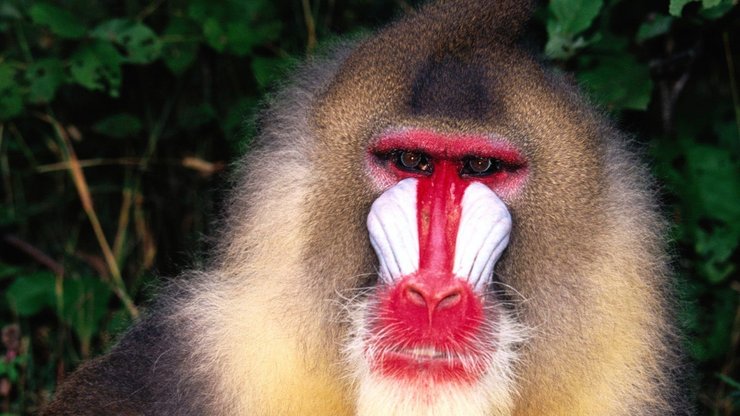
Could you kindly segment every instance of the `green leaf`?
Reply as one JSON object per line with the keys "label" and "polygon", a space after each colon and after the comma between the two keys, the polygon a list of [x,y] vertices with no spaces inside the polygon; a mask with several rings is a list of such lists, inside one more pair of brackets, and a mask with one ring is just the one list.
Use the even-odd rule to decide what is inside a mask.
{"label": "green leaf", "polygon": [[14,117],[20,114],[24,108],[22,92],[16,80],[16,70],[7,64],[0,63],[0,120],[6,120]]}
{"label": "green leaf", "polygon": [[225,131],[227,140],[235,154],[242,154],[248,147],[252,139],[256,134],[256,125],[255,120],[259,101],[254,97],[241,97],[234,103],[228,106],[230,109],[224,118],[221,123]]}
{"label": "green leaf", "polygon": [[40,25],[47,26],[54,33],[63,38],[81,38],[86,32],[86,27],[74,14],[67,10],[58,6],[44,2],[36,2],[29,10],[29,14],[33,22]]}
{"label": "green leaf", "polygon": [[722,2],[722,0],[702,0],[702,7],[706,9],[715,7],[721,4]]}
{"label": "green leaf", "polygon": [[589,28],[603,6],[603,0],[552,0],[549,4],[549,9],[557,24],[556,30],[560,33],[571,35],[575,35]]}
{"label": "green leaf", "polygon": [[55,292],[56,278],[51,272],[38,272],[30,275],[18,277],[10,286],[6,293],[7,300],[13,310],[20,316],[29,316],[35,314],[45,307],[53,307],[55,304]]}
{"label": "green leaf", "polygon": [[726,383],[731,387],[736,390],[740,390],[740,382],[731,378],[731,377],[727,376],[723,374],[716,374],[717,377]]}
{"label": "green leaf", "polygon": [[55,95],[57,89],[65,80],[65,74],[63,62],[56,58],[45,58],[37,61],[28,68],[25,74],[30,86],[29,100],[35,103],[44,103],[52,101]]}
{"label": "green leaf", "polygon": [[130,327],[132,323],[132,319],[130,313],[125,309],[119,309],[111,314],[110,318],[107,322],[105,330],[107,331],[110,336],[109,338],[116,339],[118,334],[122,333]]}
{"label": "green leaf", "polygon": [[252,71],[259,87],[263,89],[267,88],[274,81],[281,78],[294,61],[289,58],[275,58],[253,57],[251,64]]}
{"label": "green leaf", "polygon": [[275,40],[279,37],[282,26],[280,20],[274,17],[274,3],[264,0],[254,0],[247,2],[231,0],[231,1],[216,2],[205,0],[191,0],[188,9],[188,16],[202,25],[202,32],[208,45],[220,52],[227,52],[242,56],[249,54],[257,46]]}
{"label": "green leaf", "polygon": [[15,266],[0,262],[0,280],[2,280],[10,277],[14,277],[19,275],[25,271],[22,267]]}
{"label": "green leaf", "polygon": [[549,5],[550,12],[546,24],[548,39],[544,52],[552,59],[567,59],[573,56],[579,50],[598,40],[599,34],[588,40],[578,34],[589,28],[603,5],[603,0],[553,0]]}
{"label": "green leaf", "polygon": [[581,56],[585,58],[594,58],[589,61],[591,62],[600,56],[618,56],[624,54],[629,47],[630,43],[630,39],[623,36],[618,36],[608,32],[598,32],[594,37],[591,47],[595,53]]}
{"label": "green leaf", "polygon": [[123,60],[112,44],[108,42],[98,40],[92,43],[84,45],[74,53],[71,59],[71,73],[74,80],[81,85],[91,90],[107,91],[112,96],[117,97],[121,82],[121,70],[120,66]]}
{"label": "green leaf", "polygon": [[[706,18],[711,20],[715,20],[720,18],[727,14],[731,10],[735,7],[733,0],[717,0],[710,2],[704,2],[702,10],[700,12],[701,15]],[[713,6],[709,6],[708,4],[713,4]]]}
{"label": "green leaf", "polygon": [[669,9],[669,13],[674,16],[679,17],[680,17],[683,9],[685,5],[689,3],[695,1],[699,1],[697,0],[670,0]]}
{"label": "green leaf", "polygon": [[733,229],[730,227],[713,227],[712,232],[707,232],[699,228],[699,232],[695,242],[695,246],[696,252],[704,256],[711,256],[715,261],[722,262],[728,260],[737,247],[740,240],[740,234],[737,229]]}
{"label": "green leaf", "polygon": [[713,122],[713,129],[719,140],[720,147],[724,147],[737,154],[740,154],[740,136],[737,123],[733,120],[729,120],[725,121]]}
{"label": "green leaf", "polygon": [[97,333],[101,319],[107,313],[107,307],[111,294],[109,287],[99,279],[87,276],[79,279],[65,279],[64,283],[63,302],[61,306],[61,319],[72,328],[83,342],[88,342]]}
{"label": "green leaf", "polygon": [[134,21],[127,19],[112,19],[101,24],[94,29],[91,33],[92,36],[100,39],[109,41],[122,46],[126,52],[125,57],[127,62],[142,64],[148,63],[157,59],[161,56],[162,44],[154,31],[143,23]]}
{"label": "green leaf", "polygon": [[23,16],[16,6],[9,1],[0,1],[0,18],[4,19],[15,20],[21,19]]}
{"label": "green leaf", "polygon": [[590,91],[597,101],[613,110],[629,109],[640,110],[645,110],[649,104],[653,85],[647,66],[639,63],[631,55],[623,54],[623,55],[605,58],[600,61],[596,67],[583,71],[577,75],[580,82]]}
{"label": "green leaf", "polygon": [[702,256],[702,260],[698,264],[703,276],[705,276],[708,282],[715,284],[725,281],[735,270],[735,265],[728,261],[730,257],[738,246],[740,238],[740,234],[738,230],[734,230],[729,227],[713,227],[711,232],[704,231],[701,227],[697,227],[695,235],[695,251]]}
{"label": "green leaf", "polygon": [[281,21],[273,21],[260,24],[246,25],[241,22],[231,22],[226,25],[226,32],[229,42],[229,50],[233,53],[239,56],[250,54],[254,47],[278,38],[282,27]]}
{"label": "green leaf", "polygon": [[178,118],[177,121],[178,126],[184,130],[193,130],[215,119],[217,114],[215,109],[210,103],[201,103],[201,104],[183,109]]}
{"label": "green leaf", "polygon": [[12,383],[16,383],[18,381],[20,374],[19,367],[24,364],[25,359],[21,358],[24,356],[20,355],[22,356],[17,356],[11,361],[7,363],[6,369],[6,373],[7,377]]}
{"label": "green leaf", "polygon": [[230,14],[233,18],[233,10],[231,10],[230,3],[229,1],[215,2],[207,0],[193,0],[189,2],[187,12],[189,17],[202,24],[208,19],[212,17],[216,18],[218,20],[228,19]]}
{"label": "green leaf", "polygon": [[735,313],[737,295],[735,291],[720,291],[712,293],[706,301],[706,310],[704,315],[699,323],[697,330],[699,336],[693,339],[690,348],[691,353],[697,361],[708,361],[725,355],[730,342]]}
{"label": "green leaf", "polygon": [[15,78],[16,74],[16,70],[9,65],[4,63],[0,63],[0,90],[13,86],[17,83]]}
{"label": "green leaf", "polygon": [[203,25],[203,33],[209,46],[219,52],[223,52],[225,50],[228,39],[226,32],[220,22],[214,18],[209,18]]}
{"label": "green leaf", "polygon": [[689,150],[685,152],[688,179],[693,186],[695,202],[699,211],[709,218],[740,227],[740,186],[740,172],[738,166],[726,150],[708,145],[698,144],[692,144]]}
{"label": "green leaf", "polygon": [[191,19],[173,17],[163,34],[163,38],[168,40],[163,47],[163,58],[164,62],[171,71],[176,74],[181,74],[192,65],[196,58],[201,37],[200,29]]}
{"label": "green leaf", "polygon": [[262,41],[260,30],[264,28],[263,26],[253,25],[246,25],[241,22],[228,22],[225,27],[228,40],[228,50],[238,56],[244,56],[249,54],[255,46],[259,45]]}
{"label": "green leaf", "polygon": [[547,56],[553,59],[559,59],[564,60],[573,56],[581,49],[591,44],[591,40],[587,41],[582,36],[578,36],[577,39],[558,33],[553,33],[548,39],[545,49]]}
{"label": "green leaf", "polygon": [[674,18],[670,16],[659,15],[643,23],[639,28],[636,35],[637,42],[644,42],[644,41],[667,33],[670,29]]}
{"label": "green leaf", "polygon": [[115,138],[123,138],[136,136],[142,129],[142,123],[138,117],[128,113],[120,113],[105,118],[95,123],[92,128],[95,132]]}

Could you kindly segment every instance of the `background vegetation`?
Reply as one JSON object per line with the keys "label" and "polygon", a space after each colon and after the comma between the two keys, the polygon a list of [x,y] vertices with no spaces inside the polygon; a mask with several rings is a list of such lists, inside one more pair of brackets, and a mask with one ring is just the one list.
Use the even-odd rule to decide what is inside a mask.
{"label": "background vegetation", "polygon": [[[207,249],[212,220],[220,212],[227,164],[248,149],[254,130],[250,121],[262,97],[287,68],[333,37],[374,29],[418,4],[401,0],[222,0],[128,0],[103,2],[92,0],[0,0],[0,295],[0,414],[31,414],[49,399],[55,387],[80,361],[105,351],[121,330],[142,311],[156,276],[171,276],[198,262],[198,255]],[[740,236],[740,103],[738,81],[740,22],[737,0],[553,0],[538,9],[532,44],[591,94],[644,148],[662,183],[666,215],[674,222],[672,237],[679,290],[687,301],[682,313],[688,351],[699,369],[694,391],[703,414],[729,415],[738,412],[740,389],[737,355],[740,321],[737,247]]]}

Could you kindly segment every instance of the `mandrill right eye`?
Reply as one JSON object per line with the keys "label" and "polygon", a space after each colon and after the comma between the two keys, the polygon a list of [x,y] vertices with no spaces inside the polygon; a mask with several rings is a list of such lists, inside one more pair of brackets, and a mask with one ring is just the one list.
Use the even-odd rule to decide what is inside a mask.
{"label": "mandrill right eye", "polygon": [[405,171],[427,175],[432,173],[433,168],[429,157],[425,154],[420,152],[410,151],[398,150],[391,153],[390,158],[395,164],[397,168]]}

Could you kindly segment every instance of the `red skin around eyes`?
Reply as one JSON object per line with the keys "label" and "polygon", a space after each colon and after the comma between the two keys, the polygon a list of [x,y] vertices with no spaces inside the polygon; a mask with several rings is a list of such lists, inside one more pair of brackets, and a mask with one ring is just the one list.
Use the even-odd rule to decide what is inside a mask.
{"label": "red skin around eyes", "polygon": [[478,135],[452,134],[442,134],[425,130],[404,130],[386,134],[373,141],[368,148],[369,174],[380,188],[388,188],[403,179],[411,177],[419,178],[423,175],[399,169],[392,163],[378,160],[378,156],[399,150],[424,153],[431,158],[435,168],[440,161],[446,161],[456,165],[458,169],[462,169],[464,157],[497,158],[510,168],[484,177],[462,177],[466,181],[476,181],[485,184],[505,200],[513,195],[522,187],[528,173],[526,160],[514,146],[503,140]]}

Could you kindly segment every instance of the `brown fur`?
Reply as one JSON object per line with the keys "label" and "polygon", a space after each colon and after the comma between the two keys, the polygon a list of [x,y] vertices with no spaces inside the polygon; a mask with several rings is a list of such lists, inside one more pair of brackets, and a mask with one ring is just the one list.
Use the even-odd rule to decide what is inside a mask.
{"label": "brown fur", "polygon": [[[677,338],[673,329],[661,225],[644,168],[627,149],[626,140],[569,85],[515,45],[530,8],[515,0],[437,2],[389,27],[352,49],[342,48],[327,60],[309,64],[265,112],[259,148],[244,159],[214,262],[207,270],[172,284],[148,318],[136,326],[109,355],[83,366],[59,392],[45,415],[98,414],[334,414],[353,414],[353,381],[347,374],[340,346],[350,325],[345,315],[359,289],[374,284],[375,258],[368,243],[365,216],[378,192],[363,171],[367,142],[387,128],[410,126],[446,132],[496,133],[514,143],[527,158],[530,174],[521,192],[505,199],[515,220],[511,242],[497,269],[500,300],[514,303],[513,315],[533,331],[514,366],[518,382],[513,415],[657,415],[690,412],[676,396]],[[446,82],[459,82],[459,89],[477,92],[473,98],[443,89]],[[447,104],[472,109],[467,116],[445,108]],[[473,80],[460,81],[460,72]]]}

